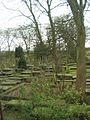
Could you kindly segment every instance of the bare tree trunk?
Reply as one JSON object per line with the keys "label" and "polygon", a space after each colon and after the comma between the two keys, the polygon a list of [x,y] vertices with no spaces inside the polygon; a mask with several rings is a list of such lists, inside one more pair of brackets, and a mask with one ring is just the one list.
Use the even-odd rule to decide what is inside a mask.
{"label": "bare tree trunk", "polygon": [[69,4],[73,15],[77,30],[77,77],[76,84],[76,88],[78,91],[82,90],[85,94],[86,79],[86,69],[85,65],[86,67],[85,62],[85,43],[86,35],[84,21],[84,11],[87,1],[88,0],[82,1],[84,0],[77,1],[79,0],[67,0]]}
{"label": "bare tree trunk", "polygon": [[77,51],[77,75],[76,86],[77,90],[83,90],[81,91],[85,92],[86,80],[86,70],[85,55],[85,40],[86,36],[85,33],[85,29],[84,25],[80,25],[82,26],[78,26],[78,37],[77,46],[78,44],[77,48],[78,46]]}
{"label": "bare tree trunk", "polygon": [[[39,4],[42,9],[43,7],[43,9],[47,15],[48,16],[51,29],[52,41],[52,54],[55,67],[55,73],[57,74],[59,70],[59,57],[57,53],[57,47],[56,42],[55,29],[52,16],[51,13],[51,8],[52,0],[46,0],[47,5],[47,9],[45,6],[44,8],[44,4],[43,6],[40,0],[36,0],[38,4]],[[43,11],[42,10],[42,12],[43,12]]]}
{"label": "bare tree trunk", "polygon": [[33,23],[35,24],[37,37],[41,44],[43,44],[41,33],[39,27],[38,23],[34,14],[32,6],[34,6],[32,4],[32,0],[28,0],[28,3],[27,0],[23,0],[23,1],[26,5],[33,18]]}
{"label": "bare tree trunk", "polygon": [[48,15],[51,28],[52,38],[52,53],[54,61],[55,67],[55,73],[57,74],[59,71],[59,59],[57,53],[56,39],[55,34],[55,29],[52,18],[51,13],[50,7],[49,0],[47,0],[48,12],[47,11]]}
{"label": "bare tree trunk", "polygon": [[0,118],[1,116],[0,120],[4,120],[3,115],[3,113],[1,101],[0,102]]}

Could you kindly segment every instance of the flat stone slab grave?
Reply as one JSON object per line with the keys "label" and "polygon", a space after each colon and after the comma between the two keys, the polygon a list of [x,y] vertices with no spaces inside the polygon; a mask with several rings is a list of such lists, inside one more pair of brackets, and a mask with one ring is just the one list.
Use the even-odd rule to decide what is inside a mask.
{"label": "flat stone slab grave", "polygon": [[71,74],[57,74],[57,78],[61,80],[72,80],[73,78]]}
{"label": "flat stone slab grave", "polygon": [[9,80],[7,81],[1,82],[1,85],[15,85],[21,83],[21,81],[19,81],[11,80],[13,81]]}
{"label": "flat stone slab grave", "polygon": [[22,72],[20,73],[22,74],[32,74],[31,70],[26,70]]}
{"label": "flat stone slab grave", "polygon": [[2,86],[0,84],[0,91],[2,92],[7,90],[13,87],[14,86],[9,85],[11,86],[4,86],[6,85]]}

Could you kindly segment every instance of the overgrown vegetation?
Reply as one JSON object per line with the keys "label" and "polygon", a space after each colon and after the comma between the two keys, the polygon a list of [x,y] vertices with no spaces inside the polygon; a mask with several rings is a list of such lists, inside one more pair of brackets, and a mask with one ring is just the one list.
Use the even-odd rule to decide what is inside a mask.
{"label": "overgrown vegetation", "polygon": [[[21,101],[18,102],[19,106],[18,108],[20,115],[19,120],[21,116],[21,119],[24,120],[37,120],[35,119],[42,120],[89,120],[90,118],[90,106],[87,106],[81,98],[81,93],[80,93],[73,88],[72,88],[69,90],[65,90],[65,91],[62,95],[60,94],[56,95],[58,94],[53,93],[51,88],[50,87],[50,83],[43,80],[36,80],[31,83],[31,92],[30,101],[26,102]],[[23,95],[23,92],[22,93]]]}

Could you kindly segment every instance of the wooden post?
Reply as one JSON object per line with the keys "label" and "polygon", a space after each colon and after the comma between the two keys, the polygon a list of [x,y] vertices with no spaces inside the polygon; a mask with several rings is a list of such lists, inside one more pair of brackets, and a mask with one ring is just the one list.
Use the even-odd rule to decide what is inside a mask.
{"label": "wooden post", "polygon": [[0,102],[0,120],[4,120],[3,115],[3,113],[1,101]]}

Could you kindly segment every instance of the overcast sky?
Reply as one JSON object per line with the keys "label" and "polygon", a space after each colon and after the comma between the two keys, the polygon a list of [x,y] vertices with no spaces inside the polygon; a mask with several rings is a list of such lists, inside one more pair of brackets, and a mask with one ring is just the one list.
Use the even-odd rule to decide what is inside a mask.
{"label": "overcast sky", "polygon": [[[20,24],[29,23],[29,20],[22,16],[23,17],[19,16],[21,14],[17,11],[13,11],[5,8],[5,6],[8,8],[15,10],[20,10],[26,14],[25,11],[26,11],[28,12],[25,7],[25,6],[21,0],[0,0],[0,28],[14,27],[20,25]],[[66,14],[66,13],[70,12],[68,8],[66,7],[60,7],[58,10],[58,8],[54,10],[53,10],[52,14],[53,16],[57,16],[62,14]],[[90,12],[86,13],[85,18],[85,20],[88,20],[84,22],[86,23],[84,24],[89,25],[90,23],[89,23],[90,21],[90,13],[88,13]],[[41,16],[40,21],[46,22],[48,18],[44,16]],[[57,2],[61,0],[56,0]],[[56,3],[57,5],[56,1],[54,4]],[[37,12],[36,14],[38,14]]]}
{"label": "overcast sky", "polygon": [[[22,24],[27,20],[23,17],[18,16],[21,14],[19,12],[10,10],[5,8],[5,6],[8,8],[18,10],[20,7],[21,11],[23,7],[22,8],[22,4],[21,0],[0,0],[0,28],[4,29],[2,28],[14,27],[20,24]],[[4,2],[4,6],[3,4]]]}
{"label": "overcast sky", "polygon": [[[29,20],[26,18],[22,16],[19,15],[21,15],[19,11],[18,13],[18,9],[19,10],[23,12],[24,10],[24,14],[26,9],[27,10],[24,5],[22,1],[21,3],[21,0],[0,0],[1,4],[0,2],[0,28],[17,27],[15,26],[21,25],[27,23],[29,23]],[[10,9],[14,9],[12,10],[8,10]],[[27,14],[28,13],[25,14],[26,16]],[[14,10],[15,10],[17,11],[13,11]],[[8,7],[9,9],[7,9]]]}
{"label": "overcast sky", "polygon": [[[10,27],[8,28],[14,27],[18,27],[16,26],[30,23],[30,20],[22,16],[20,16],[20,12],[18,12],[18,10],[19,10],[25,13],[25,14],[29,14],[25,6],[21,0],[0,0],[0,29],[4,29]],[[70,12],[69,8],[67,7],[61,7],[58,9],[57,7],[56,9],[52,11],[52,16],[57,16],[65,14]],[[90,12],[87,12],[85,15],[85,24],[86,26],[90,26]],[[44,23],[47,22],[48,22],[48,18],[46,16],[42,15],[40,18],[40,22]],[[57,2],[61,0],[52,0],[54,1],[58,1],[56,2],[54,2],[54,5],[58,3]],[[86,46],[90,46],[90,45],[89,41],[87,45],[86,43]],[[37,11],[36,13],[37,9],[36,11],[35,9],[36,15],[38,15]],[[10,8],[8,9],[6,9],[5,6],[8,8]],[[12,10],[8,10],[10,9],[14,9]],[[13,11],[16,10],[17,10],[17,11]]]}

